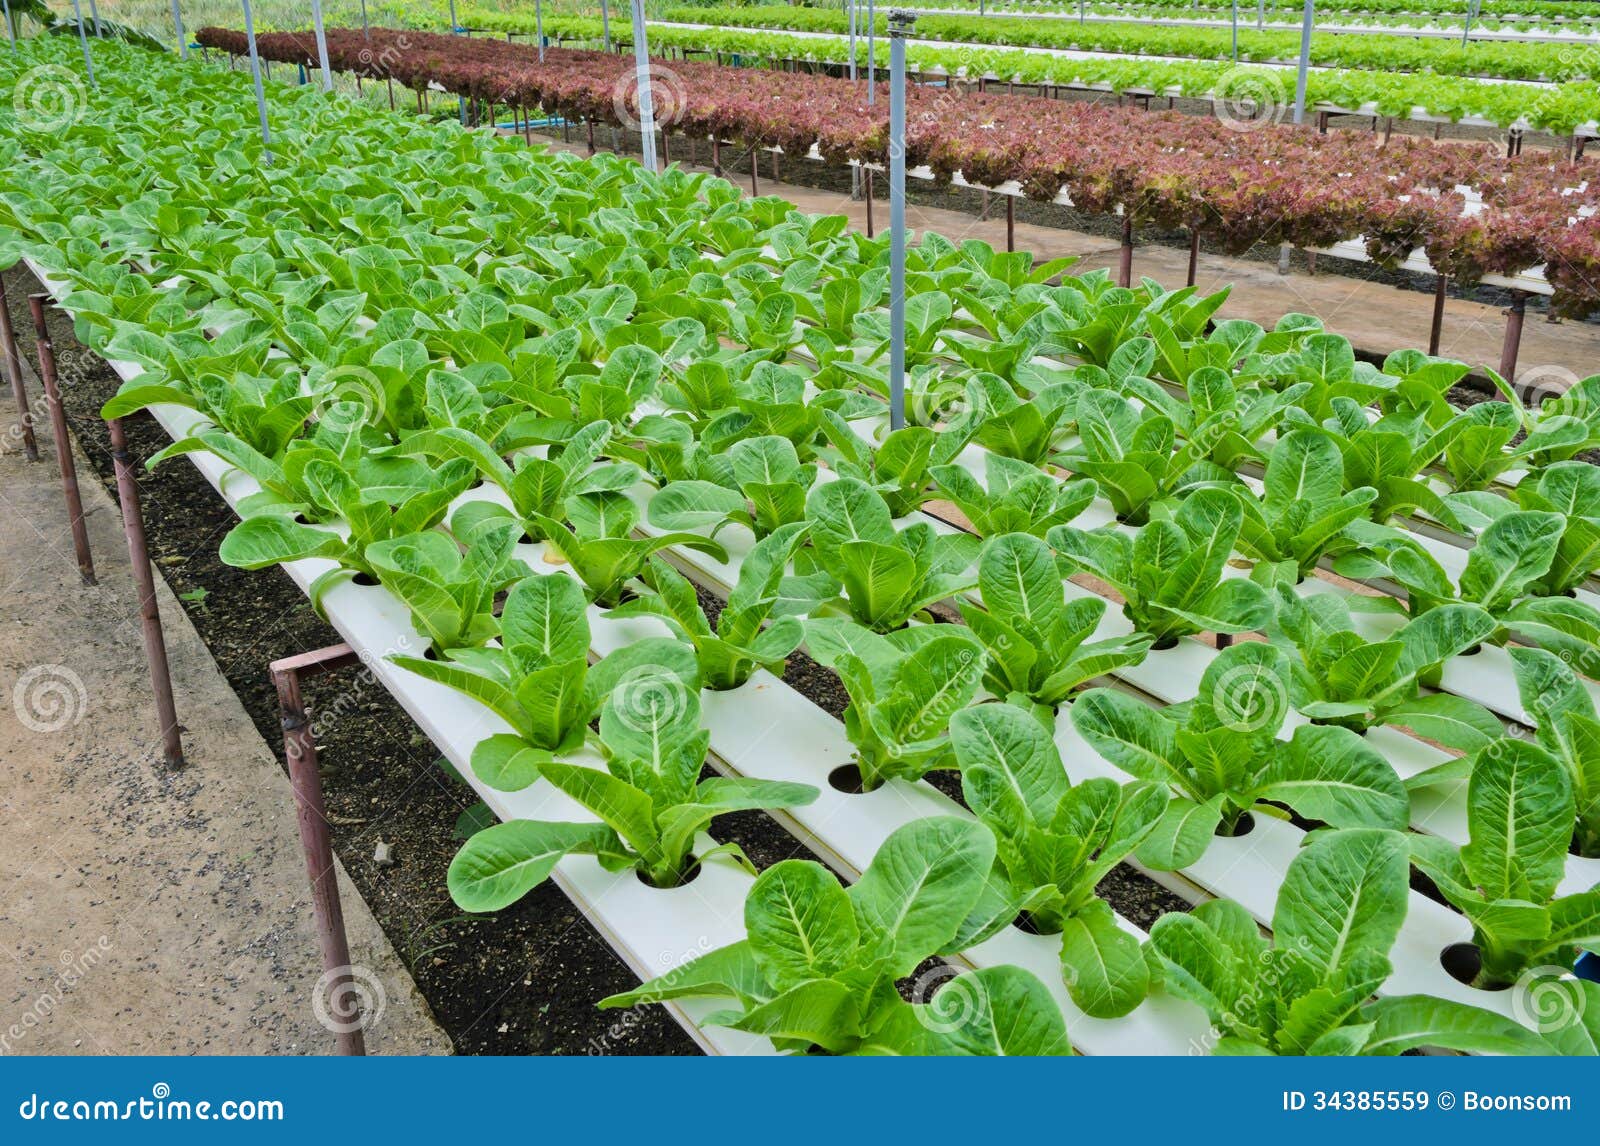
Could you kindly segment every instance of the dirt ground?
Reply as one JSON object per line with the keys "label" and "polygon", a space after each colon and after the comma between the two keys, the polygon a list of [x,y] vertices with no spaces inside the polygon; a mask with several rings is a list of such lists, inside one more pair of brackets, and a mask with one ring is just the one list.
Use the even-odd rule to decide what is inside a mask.
{"label": "dirt ground", "polygon": [[[0,837],[0,1054],[315,1054],[332,1052],[334,1038],[318,1019],[313,1001],[321,967],[288,779],[164,582],[156,586],[186,735],[187,766],[173,771],[163,766],[119,511],[81,455],[82,488],[99,584],[80,583],[61,498],[55,451],[37,380],[30,378],[43,460],[30,464],[8,436],[0,462],[0,798],[7,830]],[[357,982],[369,1006],[368,1050],[373,1053],[440,1054],[452,1050],[389,942],[341,870],[340,883]]]}

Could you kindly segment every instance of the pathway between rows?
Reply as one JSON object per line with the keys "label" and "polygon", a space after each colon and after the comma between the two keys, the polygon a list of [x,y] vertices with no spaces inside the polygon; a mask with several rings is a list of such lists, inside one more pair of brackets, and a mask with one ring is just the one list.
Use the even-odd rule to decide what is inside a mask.
{"label": "pathway between rows", "polygon": [[[78,466],[99,585],[85,588],[79,580],[61,496],[55,451],[37,378],[29,377],[43,460],[29,463],[9,436],[0,459],[0,762],[0,931],[0,1054],[330,1054],[335,1040],[314,1014],[313,993],[322,970],[290,785],[273,749],[264,742],[162,578],[155,578],[189,760],[181,771],[163,767],[120,511],[80,454]],[[366,1036],[369,1054],[448,1054],[451,1049],[392,947],[340,869],[339,877],[354,966],[362,986],[382,1007]],[[0,425],[9,431],[16,411],[8,410]]]}

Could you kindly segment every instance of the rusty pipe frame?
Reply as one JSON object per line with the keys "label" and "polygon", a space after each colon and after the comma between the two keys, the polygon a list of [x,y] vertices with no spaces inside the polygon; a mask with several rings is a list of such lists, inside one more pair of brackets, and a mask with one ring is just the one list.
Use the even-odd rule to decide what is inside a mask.
{"label": "rusty pipe frame", "polygon": [[49,295],[35,292],[28,299],[35,332],[40,375],[50,416],[66,508],[78,566],[84,585],[95,585],[96,581],[69,432],[58,388],[53,346],[46,323],[45,306]]}
{"label": "rusty pipe frame", "polygon": [[1132,264],[1133,254],[1133,227],[1131,217],[1125,217],[1123,221],[1121,244],[1119,251],[1118,286],[1125,288],[1131,287]]}
{"label": "rusty pipe frame", "polygon": [[1438,354],[1442,336],[1442,330],[1448,287],[1448,275],[1437,274],[1435,292],[1431,320],[1428,353],[1432,357]]}
{"label": "rusty pipe frame", "polygon": [[866,233],[869,238],[874,237],[875,231],[873,207],[874,191],[873,169],[869,167],[865,171],[865,211]]}
{"label": "rusty pipe frame", "polygon": [[3,351],[4,366],[19,413],[20,434],[26,459],[31,462],[39,461],[40,457],[24,380],[21,369],[21,362],[3,282],[0,278],[0,351]]}
{"label": "rusty pipe frame", "polygon": [[[330,1016],[337,1020],[334,1031],[338,1054],[352,1056],[365,1055],[363,1019],[347,988],[352,979],[348,941],[339,893],[314,733],[306,714],[300,687],[303,678],[329,673],[359,662],[359,656],[345,643],[271,662],[269,670],[279,701],[284,748],[309,883],[323,969],[319,990],[326,990]],[[347,1008],[342,1015],[335,1007]]]}
{"label": "rusty pipe frame", "polygon": [[155,698],[165,763],[170,767],[181,767],[184,762],[180,728],[177,718],[169,666],[140,504],[140,498],[128,452],[121,418],[106,419],[133,576],[139,599],[143,640]]}
{"label": "rusty pipe frame", "polygon": [[1005,198],[1006,210],[1006,248],[1008,252],[1016,251],[1015,238],[1015,197],[1008,194]]}
{"label": "rusty pipe frame", "polygon": [[1200,232],[1198,227],[1190,227],[1186,286],[1191,287],[1196,286],[1200,238]]}
{"label": "rusty pipe frame", "polygon": [[1510,306],[1506,312],[1507,322],[1499,370],[1500,375],[1508,384],[1514,384],[1516,367],[1526,310],[1527,292],[1517,289],[1512,289]]}

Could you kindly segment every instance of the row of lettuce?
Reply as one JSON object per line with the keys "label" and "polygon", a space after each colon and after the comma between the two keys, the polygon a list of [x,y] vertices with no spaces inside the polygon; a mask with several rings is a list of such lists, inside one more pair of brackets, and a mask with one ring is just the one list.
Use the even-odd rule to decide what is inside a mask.
{"label": "row of lettuce", "polygon": [[[1079,212],[1121,216],[1138,236],[1147,228],[1188,230],[1234,254],[1261,242],[1316,248],[1361,238],[1372,260],[1389,267],[1421,250],[1435,270],[1465,284],[1489,274],[1514,275],[1542,265],[1557,313],[1579,315],[1600,305],[1594,270],[1600,263],[1600,181],[1587,177],[1593,161],[1572,162],[1552,150],[1504,158],[1489,144],[1443,144],[1398,136],[1380,149],[1365,134],[1278,129],[1240,131],[1227,119],[1032,97],[968,92],[955,99],[943,88],[916,84],[908,93],[907,159],[946,181],[958,173],[981,187],[1017,182],[1026,196],[1046,203],[1065,194]],[[436,85],[481,107],[542,108],[573,120],[636,127],[636,84],[631,56],[588,51],[546,50],[491,37],[331,28],[325,38],[332,67],[417,89]],[[657,123],[694,144],[712,137],[801,157],[816,152],[826,163],[887,162],[887,96],[869,106],[863,85],[833,77],[675,60],[659,80]],[[298,63],[316,59],[316,41],[309,32],[258,36],[258,49],[266,58]],[[249,48],[241,32],[206,27],[197,37],[203,43],[240,56]]]}
{"label": "row of lettuce", "polygon": [[[1293,101],[1295,70],[1231,62],[1226,45],[1202,59],[1149,59],[1093,54],[1066,56],[1014,47],[913,42],[907,48],[907,65],[917,73],[1056,87],[1086,87],[1121,93],[1241,101],[1246,97],[1280,115]],[[1600,120],[1600,101],[1592,83],[1576,76],[1537,87],[1452,74],[1448,65],[1439,72],[1368,70],[1351,67],[1320,68],[1308,74],[1307,106],[1356,110],[1375,109],[1377,114],[1407,119],[1419,114],[1448,121],[1476,119],[1504,128],[1523,126],[1567,136]],[[737,56],[748,62],[802,62],[840,66],[850,61],[848,36],[797,35],[773,29],[650,24],[648,35],[652,51],[670,49]],[[600,19],[548,15],[542,22],[546,36],[584,43],[600,44],[604,29]],[[493,32],[535,33],[535,20],[525,12],[463,11],[464,25]],[[1555,67],[1554,56],[1587,58],[1587,53],[1560,51],[1547,45],[1510,45],[1531,52],[1537,60],[1529,68]],[[613,44],[631,44],[630,28],[613,23],[609,32]],[[879,36],[875,47],[877,67],[888,67],[888,39]],[[867,66],[869,45],[861,35],[854,54],[861,70]],[[1460,64],[1464,70],[1478,67],[1471,50]],[[1148,29],[1139,34],[1160,39],[1159,30]]]}
{"label": "row of lettuce", "polygon": [[[252,569],[312,555],[339,563],[312,591],[371,577],[406,604],[430,654],[399,662],[488,706],[513,729],[478,746],[472,771],[494,789],[550,784],[594,813],[597,823],[508,822],[473,835],[451,867],[451,893],[470,911],[511,904],[574,853],[670,888],[710,857],[702,831],[723,811],[803,806],[815,789],[748,778],[705,779],[699,691],[741,688],[801,647],[836,672],[851,696],[844,722],[866,790],[956,768],[972,818],[932,818],[901,829],[851,887],[808,860],[762,871],[745,907],[749,938],[609,1004],[704,995],[731,1001],[716,1021],[771,1037],[783,1050],[1050,1054],[1070,1046],[1060,1010],[1031,973],[1003,966],[956,977],[976,1006],[903,1001],[893,985],[930,956],[958,954],[1014,923],[1061,936],[1063,981],[1085,1013],[1122,1016],[1160,990],[1207,1010],[1227,1052],[1397,1053],[1420,1045],[1515,1053],[1593,1053],[1594,986],[1558,979],[1573,1020],[1534,1032],[1488,1010],[1424,996],[1382,996],[1415,865],[1474,925],[1484,988],[1504,986],[1600,941],[1600,892],[1562,889],[1569,849],[1594,855],[1600,811],[1600,730],[1580,670],[1593,654],[1594,610],[1564,595],[1597,565],[1594,472],[1571,456],[1595,443],[1583,387],[1540,413],[1492,402],[1459,414],[1443,398],[1463,367],[1409,354],[1371,370],[1310,318],[1291,316],[1275,331],[1211,319],[1223,297],[1111,287],[1105,279],[930,235],[911,256],[909,361],[917,424],[882,437],[887,246],[704,177],[647,175],[622,160],[544,156],[501,138],[370,114],[310,89],[272,91],[276,149],[296,161],[264,163],[243,79],[107,47],[94,112],[57,135],[6,132],[5,262],[25,251],[73,286],[65,300],[89,346],[145,368],[106,409],[117,415],[165,402],[201,411],[203,427],[166,454],[211,451],[257,479],[222,556]],[[1267,940],[1244,909],[1222,900],[1160,919],[1141,945],[1094,890],[1120,861],[1181,869],[1253,816],[1292,814],[1316,830],[1286,873]],[[1462,751],[1431,783],[1465,787],[1471,837],[1459,847],[1410,831],[1409,790],[1359,731],[1392,722]],[[1514,632],[1539,638],[1514,654],[1535,734],[1511,737],[1482,709],[1429,688],[1443,662]],[[1322,557],[1374,561],[1421,586],[1394,640],[1364,641],[1343,597],[1295,590]],[[1213,659],[1192,702],[1161,709],[1099,681],[1192,634],[1262,632]],[[1465,573],[1443,585],[1395,519],[1416,510],[1479,532]],[[596,618],[660,617],[672,632],[587,663]],[[1067,728],[1128,778],[1071,781],[1058,747]],[[744,553],[713,617],[681,571]],[[1127,632],[1105,636],[1106,600],[1075,592],[1066,575],[1088,572],[1119,590]],[[530,540],[561,556],[570,573],[534,575],[518,547]],[[937,498],[959,506],[971,532],[939,528],[919,510]],[[1093,530],[1073,524],[1102,495],[1123,520]],[[27,45],[19,64],[66,62],[66,45]],[[136,110],[154,85],[183,126]],[[951,599],[965,624],[926,623]],[[1495,479],[1532,466],[1513,494]]]}

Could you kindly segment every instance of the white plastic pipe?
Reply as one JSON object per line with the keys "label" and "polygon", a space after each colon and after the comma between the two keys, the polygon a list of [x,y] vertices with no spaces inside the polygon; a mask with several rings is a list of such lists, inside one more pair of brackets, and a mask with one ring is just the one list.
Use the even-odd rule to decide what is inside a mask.
{"label": "white plastic pipe", "polygon": [[655,128],[648,49],[643,0],[631,0],[632,22],[637,84],[637,100],[640,125],[642,160],[645,167],[653,172],[658,170],[656,157]]}
{"label": "white plastic pipe", "polygon": [[318,53],[323,90],[330,93],[333,89],[333,84],[327,49],[325,31],[322,14],[321,0],[311,0],[315,37]]}
{"label": "white plastic pipe", "polygon": [[241,0],[255,97],[258,109],[260,130],[264,147],[264,162],[271,164],[272,160],[270,131],[254,27],[250,0]]}

